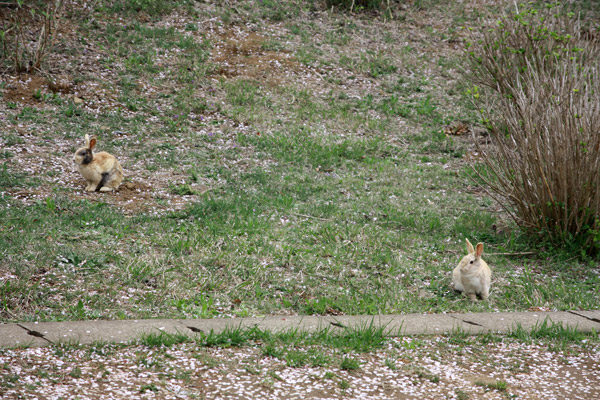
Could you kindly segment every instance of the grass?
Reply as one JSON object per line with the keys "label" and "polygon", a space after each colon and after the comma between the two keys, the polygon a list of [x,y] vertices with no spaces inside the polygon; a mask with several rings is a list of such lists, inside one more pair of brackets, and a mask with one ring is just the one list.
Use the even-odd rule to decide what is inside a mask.
{"label": "grass", "polygon": [[[209,12],[182,0],[182,26],[166,24],[170,11],[160,8],[160,2],[135,0],[106,3],[91,11],[93,18],[71,16],[74,28],[108,58],[106,79],[78,74],[78,84],[93,85],[110,104],[91,103],[92,95],[85,94],[85,106],[76,105],[63,93],[39,97],[34,105],[11,102],[2,103],[4,132],[0,160],[0,255],[5,262],[0,268],[0,320],[39,321],[140,318],[201,318],[262,315],[274,313],[325,314],[380,314],[391,313],[589,308],[599,303],[594,260],[572,259],[573,253],[549,255],[546,244],[531,244],[469,178],[468,156],[472,150],[470,138],[445,136],[443,127],[456,121],[476,122],[473,109],[467,104],[454,67],[461,55],[423,53],[423,44],[406,37],[411,18],[434,18],[449,26],[456,15],[468,18],[460,9],[438,7],[434,1],[407,11],[406,19],[372,22],[365,14],[307,21],[302,14],[316,5],[298,11],[291,2],[241,2],[224,25],[252,21],[279,29],[257,31],[264,38],[257,51],[243,55],[247,62],[273,53],[282,58],[259,60],[269,65],[284,64],[286,74],[274,67],[264,76],[249,63],[243,76],[224,76],[215,58],[224,47],[225,38],[202,29],[197,19]],[[38,157],[70,161],[70,152],[80,146],[84,133],[96,134],[103,149],[121,157],[129,180],[148,184],[147,197],[134,208],[125,209],[126,202],[114,196],[79,196],[80,177],[68,171],[49,171],[33,159],[25,162],[23,147],[33,144],[16,127],[43,135],[35,150]],[[540,252],[528,258],[485,255],[495,274],[489,302],[472,303],[452,291],[450,273],[464,252],[464,238],[486,242],[486,253]],[[359,352],[363,343],[377,343],[382,333],[367,331],[376,336],[343,339]],[[369,37],[381,45],[364,52],[348,43]],[[84,60],[81,47],[65,41],[65,55]],[[115,13],[148,15],[133,22],[115,20]],[[289,356],[307,363],[322,363],[314,354]],[[269,352],[288,354],[274,343]],[[32,173],[25,165],[33,165],[42,172]],[[228,11],[218,5],[220,17]]]}
{"label": "grass", "polygon": [[[294,329],[276,332],[257,328],[228,327],[220,332],[199,332],[192,336],[186,334],[161,332],[143,334],[137,342],[149,348],[169,348],[182,344],[191,344],[201,347],[216,347],[220,348],[260,346],[262,356],[280,359],[289,367],[297,368],[306,366],[321,367],[337,365],[344,371],[355,371],[360,369],[361,362],[355,355],[385,351],[388,355],[384,360],[384,365],[394,371],[399,369],[398,352],[413,351],[423,347],[428,337],[415,337],[408,341],[394,341],[392,335],[381,328],[375,328],[372,324],[361,327],[346,328],[336,332],[326,328],[311,332]],[[585,351],[600,343],[600,337],[597,332],[581,332],[547,320],[528,331],[519,326],[505,335],[489,333],[484,335],[474,336],[459,330],[446,335],[446,340],[440,341],[438,354],[443,357],[445,353],[453,354],[485,352],[486,346],[504,343],[508,346],[514,343],[533,344],[551,352],[564,353]],[[439,382],[440,376],[412,365],[409,369],[416,377],[426,379],[434,383]],[[501,391],[506,391],[506,382],[500,381],[491,384],[486,381],[485,388]],[[112,345],[105,343],[97,343],[92,346],[92,351],[106,354]],[[334,352],[333,357],[322,349],[328,349]],[[70,346],[60,345],[61,352]],[[330,379],[335,376],[329,373],[324,377]]]}
{"label": "grass", "polygon": [[[277,358],[283,361],[288,367],[297,368],[306,366],[321,367],[332,365],[337,358],[341,369],[349,371],[359,370],[360,366],[359,361],[352,357],[343,355],[351,352],[366,353],[383,348],[387,340],[383,335],[383,330],[369,326],[347,329],[340,333],[335,333],[326,328],[312,333],[296,330],[290,330],[276,333],[271,331],[254,328],[229,327],[218,333],[211,331],[207,333],[201,332],[194,336],[190,336],[180,333],[171,333],[163,332],[142,334],[139,343],[151,348],[171,347],[184,343],[192,343],[202,347],[217,347],[221,348],[249,346],[260,342],[263,356]],[[337,349],[340,356],[332,357],[323,352],[322,348]],[[94,346],[102,348],[105,346]]]}
{"label": "grass", "polygon": [[339,367],[343,370],[350,371],[355,371],[359,369],[360,369],[360,364],[359,360],[352,358],[348,357],[344,357],[341,362]]}
{"label": "grass", "polygon": [[546,318],[542,323],[538,323],[531,329],[524,329],[521,325],[517,325],[508,335],[510,337],[526,343],[546,342],[552,348],[556,351],[560,351],[575,343],[582,344],[588,343],[590,339],[594,340],[598,340],[598,332],[586,333],[578,331],[575,327],[566,326],[553,322]]}
{"label": "grass", "polygon": [[484,387],[491,390],[496,390],[500,392],[506,392],[508,387],[508,385],[505,381],[499,380],[495,382],[482,382],[478,381],[474,383],[476,384],[474,385]]}

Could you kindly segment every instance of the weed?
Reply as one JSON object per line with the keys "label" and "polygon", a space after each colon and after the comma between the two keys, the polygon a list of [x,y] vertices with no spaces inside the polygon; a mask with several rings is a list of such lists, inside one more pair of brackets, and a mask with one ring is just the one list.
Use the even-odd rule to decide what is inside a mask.
{"label": "weed", "polygon": [[77,367],[74,367],[69,374],[69,376],[74,377],[72,378],[78,379],[82,377],[82,373],[81,368]]}
{"label": "weed", "polygon": [[343,390],[347,390],[347,389],[351,388],[351,385],[347,380],[343,379],[338,382],[338,386]]}
{"label": "weed", "polygon": [[539,341],[548,343],[550,348],[556,351],[563,351],[570,345],[577,343],[584,343],[597,340],[599,336],[595,333],[589,334],[580,331],[574,327],[566,326],[561,323],[555,323],[547,318],[541,323],[539,323],[529,330],[524,329],[520,324],[513,328],[507,336],[527,343]]}
{"label": "weed", "polygon": [[[369,325],[359,326],[352,328],[347,328],[343,334],[339,338],[338,347],[360,352],[368,352],[378,348],[382,347],[386,340],[386,336],[385,327],[375,327],[372,320]],[[338,339],[335,335],[332,338],[332,342]]]}
{"label": "weed", "polygon": [[215,347],[223,347],[240,346],[246,344],[252,336],[252,335],[255,330],[246,331],[239,326],[235,328],[228,327],[220,333],[216,333],[212,330],[207,334],[200,332],[196,340],[197,343],[204,346]]}
{"label": "weed", "polygon": [[196,191],[188,184],[184,184],[180,185],[171,185],[170,188],[170,192],[174,194],[182,196],[191,195],[195,195]]}
{"label": "weed", "polygon": [[469,400],[470,396],[465,392],[461,390],[457,389],[455,392],[457,400]]}
{"label": "weed", "polygon": [[178,344],[192,341],[190,337],[184,334],[180,333],[170,333],[163,331],[161,331],[158,333],[151,332],[142,334],[140,341],[143,345],[150,347],[169,347]]}
{"label": "weed", "polygon": [[399,368],[397,368],[396,359],[393,357],[386,357],[385,361],[384,362],[385,366],[389,368],[390,370],[395,371]]}
{"label": "weed", "polygon": [[325,379],[332,380],[336,378],[336,375],[332,372],[330,371],[326,371],[323,377],[323,379]]}
{"label": "weed", "polygon": [[340,368],[343,370],[350,371],[354,371],[360,369],[361,364],[359,360],[354,358],[348,357],[343,357],[343,358],[340,364]]}
{"label": "weed", "polygon": [[158,386],[155,385],[157,384],[152,383],[151,384],[147,384],[141,385],[140,390],[139,388],[140,395],[149,391],[155,393],[157,393],[159,390]]}
{"label": "weed", "polygon": [[507,391],[508,385],[506,381],[500,380],[498,380],[494,382],[488,382],[476,381],[474,385],[479,386],[486,388],[490,390],[496,390],[502,392],[503,392]]}
{"label": "weed", "polygon": [[409,367],[409,369],[412,369],[416,376],[421,379],[426,379],[431,382],[434,383],[439,383],[441,378],[437,375],[432,373],[428,370],[424,368],[420,367]]}
{"label": "weed", "polygon": [[283,358],[284,354],[284,350],[283,350],[276,345],[272,343],[267,343],[262,347],[261,351],[264,356],[278,358]]}
{"label": "weed", "polygon": [[296,368],[305,366],[309,362],[309,358],[308,354],[304,351],[298,350],[291,350],[286,353],[285,358],[286,364],[287,366]]}

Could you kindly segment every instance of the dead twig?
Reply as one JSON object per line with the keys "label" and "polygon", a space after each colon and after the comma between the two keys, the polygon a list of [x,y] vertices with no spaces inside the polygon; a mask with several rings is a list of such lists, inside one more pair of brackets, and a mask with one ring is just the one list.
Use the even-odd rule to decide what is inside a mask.
{"label": "dead twig", "polygon": [[[534,255],[538,253],[536,252],[531,251],[527,252],[510,252],[490,253],[486,253],[483,255],[492,256],[523,256]],[[455,254],[463,254],[463,252],[462,251],[454,250],[447,250],[447,252]]]}
{"label": "dead twig", "polygon": [[296,216],[313,219],[317,219],[323,221],[332,221],[332,219],[330,219],[318,217],[307,215],[296,213],[291,214]]}
{"label": "dead twig", "polygon": [[534,252],[504,252],[502,253],[485,253],[489,256],[519,256],[534,255],[538,253]]}

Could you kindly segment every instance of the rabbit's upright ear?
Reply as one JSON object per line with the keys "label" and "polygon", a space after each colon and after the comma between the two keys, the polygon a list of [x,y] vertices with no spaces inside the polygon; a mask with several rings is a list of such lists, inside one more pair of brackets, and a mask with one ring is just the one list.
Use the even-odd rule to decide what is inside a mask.
{"label": "rabbit's upright ear", "polygon": [[93,137],[89,140],[89,144],[88,148],[91,150],[95,147],[96,143],[96,139],[97,138]]}
{"label": "rabbit's upright ear", "polygon": [[471,254],[475,252],[475,250],[473,246],[467,238],[466,240],[466,246],[468,254]]}
{"label": "rabbit's upright ear", "polygon": [[483,243],[478,243],[476,246],[475,256],[478,258],[483,254]]}
{"label": "rabbit's upright ear", "polygon": [[85,147],[88,148],[89,148],[90,142],[90,138],[88,134],[86,134],[84,138],[85,140]]}

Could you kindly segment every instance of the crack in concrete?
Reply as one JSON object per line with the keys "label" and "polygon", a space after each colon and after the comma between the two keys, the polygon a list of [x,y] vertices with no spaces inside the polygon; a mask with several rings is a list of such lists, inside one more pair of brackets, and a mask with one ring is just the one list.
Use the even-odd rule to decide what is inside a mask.
{"label": "crack in concrete", "polygon": [[456,316],[451,315],[449,316],[457,320],[465,323],[471,325],[480,327],[485,328],[485,326],[472,321],[467,320]]}
{"label": "crack in concrete", "polygon": [[568,313],[581,317],[593,322],[600,323],[600,319],[592,317],[589,317],[585,315],[580,314],[574,311],[568,311]]}
{"label": "crack in concrete", "polygon": [[27,332],[28,335],[40,338],[48,342],[48,343],[53,344],[53,342],[45,337],[43,334],[34,330],[31,330],[22,325],[17,323],[16,325],[23,329]]}
{"label": "crack in concrete", "polygon": [[483,325],[476,323],[475,322],[464,319],[460,319],[461,321],[474,326],[484,327]]}

